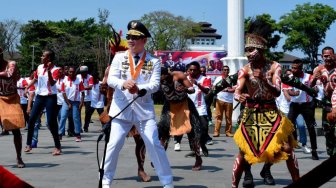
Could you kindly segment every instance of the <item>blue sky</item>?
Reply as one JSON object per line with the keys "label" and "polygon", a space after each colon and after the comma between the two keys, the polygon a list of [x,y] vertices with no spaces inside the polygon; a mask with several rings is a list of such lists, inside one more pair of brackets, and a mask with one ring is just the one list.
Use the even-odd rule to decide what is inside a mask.
{"label": "blue sky", "polygon": [[[58,21],[59,20],[70,19],[75,17],[80,20],[92,17],[97,18],[99,8],[106,9],[110,11],[109,21],[116,29],[126,31],[126,26],[129,21],[133,19],[140,19],[143,15],[154,11],[158,11],[162,10],[167,11],[177,16],[190,17],[194,22],[205,21],[212,23],[212,27],[217,29],[217,33],[223,35],[222,39],[217,43],[227,46],[227,0],[209,0],[205,1],[195,0],[145,0],[141,1],[129,0],[128,1],[122,0],[117,1],[113,0],[56,0],[52,1],[48,0],[33,0],[29,1],[25,0],[1,0],[2,8],[0,16],[0,21],[7,19],[14,19],[24,23],[33,19]],[[328,5],[336,9],[336,0],[313,0],[309,1],[299,0],[245,0],[245,17],[267,13],[271,15],[273,19],[278,20],[283,15],[294,9],[297,4],[302,4],[306,2],[311,2],[311,4],[320,3]],[[326,36],[325,43],[321,48],[328,45],[336,48],[336,22],[331,27]],[[300,57],[304,56],[301,52],[295,51],[290,53]],[[279,47],[284,43],[282,39]]]}

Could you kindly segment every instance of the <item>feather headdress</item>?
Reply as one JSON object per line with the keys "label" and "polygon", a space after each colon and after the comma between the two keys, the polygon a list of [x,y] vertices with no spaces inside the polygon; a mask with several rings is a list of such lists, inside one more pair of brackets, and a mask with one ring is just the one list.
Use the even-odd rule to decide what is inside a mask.
{"label": "feather headdress", "polygon": [[121,37],[122,35],[122,31],[121,31],[118,33],[115,31],[113,27],[111,27],[113,32],[113,35],[109,41],[109,48],[112,56],[114,56],[116,52],[120,51],[124,51],[128,49],[128,45],[126,39],[122,39]]}
{"label": "feather headdress", "polygon": [[253,47],[262,49],[266,49],[267,47],[267,41],[266,39],[269,34],[272,30],[272,28],[270,24],[265,21],[261,19],[251,19],[248,26],[246,35],[245,36],[245,48],[248,47]]}

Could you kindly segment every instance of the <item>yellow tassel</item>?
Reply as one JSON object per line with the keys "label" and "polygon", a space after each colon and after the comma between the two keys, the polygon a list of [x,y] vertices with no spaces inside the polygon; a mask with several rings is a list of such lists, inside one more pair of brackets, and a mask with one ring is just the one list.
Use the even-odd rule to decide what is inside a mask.
{"label": "yellow tassel", "polygon": [[281,147],[285,144],[283,143],[287,143],[292,147],[293,147],[297,146],[297,142],[294,139],[292,133],[294,131],[294,127],[290,120],[285,116],[281,114],[282,118],[279,127],[271,141],[266,149],[262,154],[260,157],[255,156],[249,146],[241,130],[242,122],[241,124],[237,130],[234,136],[234,139],[239,148],[243,151],[245,159],[251,164],[266,162],[271,163],[276,163],[282,160],[287,160],[289,155],[285,152],[281,151]]}

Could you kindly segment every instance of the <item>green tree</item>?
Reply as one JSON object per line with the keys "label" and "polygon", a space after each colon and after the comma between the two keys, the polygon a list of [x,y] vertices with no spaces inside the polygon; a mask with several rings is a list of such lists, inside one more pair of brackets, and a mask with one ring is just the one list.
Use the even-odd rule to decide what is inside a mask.
{"label": "green tree", "polygon": [[77,66],[86,65],[88,66],[90,71],[96,70],[97,62],[95,54],[96,46],[97,46],[95,42],[99,27],[94,18],[90,18],[83,20],[78,20],[75,18],[68,20],[64,20],[56,22],[48,22],[48,26],[52,28],[57,28],[64,33],[61,37],[53,38],[48,43],[47,47],[54,50],[57,54],[57,59],[59,64],[68,64]]}
{"label": "green tree", "polygon": [[254,18],[250,17],[246,18],[244,22],[245,24],[245,32],[247,31],[248,27],[249,24],[252,19],[258,20],[262,20],[263,21],[271,26],[271,31],[268,33],[266,33],[266,37],[265,38],[267,41],[267,50],[265,54],[268,59],[277,61],[283,57],[283,52],[279,52],[273,51],[274,52],[269,51],[273,48],[273,49],[277,47],[278,43],[281,38],[279,34],[279,26],[274,19],[273,20],[270,14],[261,14],[263,15],[258,15],[255,17]]}
{"label": "green tree", "polygon": [[291,51],[297,49],[303,52],[308,58],[311,64],[311,68],[315,68],[318,57],[318,49],[321,44],[323,44],[326,36],[326,33],[329,29],[331,24],[335,21],[336,17],[336,13],[334,9],[327,5],[319,4],[311,5],[310,3],[306,3],[302,5],[297,5],[295,10],[281,17],[279,24],[281,27],[281,32],[287,35],[283,49]]}
{"label": "green tree", "polygon": [[21,35],[20,44],[18,48],[21,54],[22,58],[19,64],[19,66],[21,73],[27,75],[32,68],[33,64],[34,64],[35,69],[37,64],[39,64],[39,58],[43,51],[47,46],[50,41],[54,38],[61,38],[65,33],[58,30],[54,26],[54,28],[49,27],[46,22],[42,22],[38,20],[31,20],[26,24],[22,26],[21,31]]}
{"label": "green tree", "polygon": [[34,46],[35,52],[35,57],[39,57],[44,49],[51,49],[55,51],[56,55],[56,63],[60,65],[65,64],[69,64],[77,66],[83,65],[87,65],[90,71],[97,71],[102,75],[103,72],[107,64],[109,55],[107,47],[107,42],[111,32],[110,24],[106,22],[108,14],[106,11],[101,11],[99,23],[96,23],[94,18],[90,18],[83,20],[77,20],[76,18],[54,22],[55,21],[48,21],[42,22],[38,20],[32,20],[22,27],[22,31],[21,44],[19,48],[23,58],[23,62],[24,62],[20,68],[24,71],[27,71],[31,69],[32,55],[32,46]]}
{"label": "green tree", "polygon": [[149,51],[160,50],[187,50],[187,39],[191,38],[201,31],[200,26],[189,18],[185,18],[180,16],[176,16],[166,11],[154,11],[141,17],[141,21],[148,29],[152,36],[152,40],[148,40],[147,48]]}

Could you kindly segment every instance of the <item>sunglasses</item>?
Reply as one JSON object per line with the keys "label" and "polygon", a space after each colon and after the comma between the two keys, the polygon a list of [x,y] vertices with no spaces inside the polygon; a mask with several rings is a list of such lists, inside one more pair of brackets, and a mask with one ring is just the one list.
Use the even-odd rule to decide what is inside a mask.
{"label": "sunglasses", "polygon": [[126,38],[128,40],[138,40],[144,38],[141,36],[127,35]]}
{"label": "sunglasses", "polygon": [[329,55],[322,55],[323,58],[331,58],[331,56]]}
{"label": "sunglasses", "polygon": [[223,69],[223,71],[229,71],[229,69]]}

